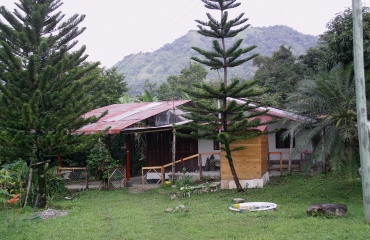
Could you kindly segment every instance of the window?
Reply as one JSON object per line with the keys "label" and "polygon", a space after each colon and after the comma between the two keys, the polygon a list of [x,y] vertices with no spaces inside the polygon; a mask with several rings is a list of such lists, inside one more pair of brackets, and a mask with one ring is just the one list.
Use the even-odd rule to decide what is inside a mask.
{"label": "window", "polygon": [[[276,141],[276,147],[277,149],[282,148],[290,148],[290,135],[284,138],[284,136],[286,133],[287,129],[281,129],[275,133]],[[295,140],[293,137],[293,149],[295,146]]]}
{"label": "window", "polygon": [[220,150],[220,143],[216,141],[213,141],[213,146],[214,150]]}

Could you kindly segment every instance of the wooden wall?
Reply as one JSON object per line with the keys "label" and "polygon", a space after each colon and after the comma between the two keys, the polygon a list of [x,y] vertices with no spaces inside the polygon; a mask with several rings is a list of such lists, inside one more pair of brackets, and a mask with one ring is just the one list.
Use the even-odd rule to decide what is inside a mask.
{"label": "wooden wall", "polygon": [[[244,150],[233,152],[232,155],[234,164],[239,180],[260,179],[268,170],[268,135],[264,134],[255,138],[243,141],[235,142],[232,147],[240,146],[244,146],[246,148]],[[230,169],[229,164],[223,151],[221,155],[221,180],[228,180],[233,181],[233,177]]]}
{"label": "wooden wall", "polygon": [[[146,166],[159,166],[167,164],[172,162],[172,145],[173,135],[171,130],[167,131],[146,133],[147,135],[147,147]],[[190,156],[198,153],[198,141],[193,139],[176,137],[176,160]]]}

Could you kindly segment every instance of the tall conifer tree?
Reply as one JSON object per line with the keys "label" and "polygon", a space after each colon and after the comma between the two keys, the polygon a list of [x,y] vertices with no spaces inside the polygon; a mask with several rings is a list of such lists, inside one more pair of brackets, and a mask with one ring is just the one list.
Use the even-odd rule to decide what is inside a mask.
{"label": "tall conifer tree", "polygon": [[100,63],[86,63],[85,46],[75,50],[77,42],[76,38],[86,29],[77,27],[84,20],[85,16],[76,14],[66,20],[64,14],[57,10],[63,3],[59,0],[21,0],[16,4],[17,8],[12,12],[0,6],[0,13],[5,21],[0,22],[0,92],[0,140],[1,144],[0,151],[1,157],[13,160],[17,157],[21,157],[30,163],[38,166],[38,181],[39,207],[44,207],[46,203],[46,191],[45,168],[44,162],[58,154],[66,154],[84,149],[88,144],[90,137],[82,136],[72,136],[73,131],[97,119],[95,118],[82,119],[80,115],[94,108],[103,94],[99,88],[101,79],[94,72]]}
{"label": "tall conifer tree", "polygon": [[[255,81],[246,81],[242,82],[235,80],[229,85],[228,73],[228,69],[234,67],[238,66],[252,59],[258,55],[254,54],[244,57],[246,53],[248,53],[256,47],[241,48],[242,38],[233,43],[231,47],[227,48],[226,38],[235,38],[237,34],[249,27],[249,25],[244,25],[248,19],[243,18],[244,13],[240,14],[236,18],[229,20],[227,10],[241,5],[234,0],[202,0],[208,9],[220,11],[220,21],[216,20],[211,14],[207,13],[208,20],[207,22],[196,20],[199,29],[198,33],[208,37],[215,38],[212,44],[212,50],[208,51],[195,47],[192,48],[205,58],[192,57],[193,60],[210,67],[213,70],[223,70],[223,80],[218,87],[214,87],[210,84],[195,85],[197,91],[189,91],[189,89],[184,89],[191,97],[196,106],[194,109],[188,108],[190,112],[190,119],[193,120],[189,125],[192,131],[189,136],[201,139],[210,139],[222,143],[221,148],[225,153],[238,191],[244,191],[239,181],[232,157],[232,152],[244,149],[237,147],[232,148],[232,143],[237,141],[254,137],[260,133],[253,131],[248,131],[248,129],[261,125],[260,121],[257,119],[251,121],[250,119],[264,113],[258,113],[252,114],[247,117],[243,114],[247,111],[252,112],[256,105],[252,106],[248,104],[240,105],[234,101],[228,102],[226,98],[243,98],[250,99],[263,93],[256,91],[254,87]],[[217,101],[220,106],[209,104]]]}

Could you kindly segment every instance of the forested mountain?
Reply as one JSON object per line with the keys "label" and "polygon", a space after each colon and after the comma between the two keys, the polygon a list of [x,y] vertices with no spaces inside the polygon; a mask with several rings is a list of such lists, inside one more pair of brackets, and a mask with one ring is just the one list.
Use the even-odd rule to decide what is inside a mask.
{"label": "forested mountain", "polygon": [[[131,95],[142,94],[145,80],[158,85],[163,82],[171,75],[178,75],[183,68],[188,67],[191,57],[197,55],[196,51],[190,48],[195,46],[206,50],[211,44],[210,39],[198,34],[196,30],[191,30],[185,35],[153,52],[149,52],[129,55],[125,57],[115,65],[118,72],[123,74],[130,90]],[[317,44],[318,36],[306,35],[286,26],[277,25],[277,26],[249,28],[237,35],[237,39],[243,39],[243,47],[254,45],[258,47],[251,52],[265,56],[271,56],[273,52],[277,51],[281,45],[290,47],[294,55],[302,55],[309,48]],[[252,61],[232,69],[229,74],[230,78],[236,76],[243,79],[251,79],[256,71],[256,67],[252,67]],[[219,79],[217,71],[209,71],[207,79]]]}

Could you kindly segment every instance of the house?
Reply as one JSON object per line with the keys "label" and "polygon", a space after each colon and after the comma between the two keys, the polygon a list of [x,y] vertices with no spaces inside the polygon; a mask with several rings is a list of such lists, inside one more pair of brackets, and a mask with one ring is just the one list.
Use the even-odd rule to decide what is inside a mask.
{"label": "house", "polygon": [[[275,170],[279,170],[280,174],[284,169],[288,168],[287,164],[289,161],[295,163],[289,167],[293,166],[301,170],[302,164],[306,158],[305,154],[312,152],[313,146],[311,143],[301,149],[295,149],[295,142],[294,137],[291,142],[290,137],[284,139],[282,136],[286,131],[290,121],[305,121],[310,119],[278,109],[270,107],[259,107],[254,111],[269,111],[260,117],[261,121],[267,123],[274,119],[280,119],[280,121],[275,121],[266,125],[257,128],[250,131],[259,131],[269,133],[263,134],[255,138],[237,142],[232,146],[242,146],[246,148],[241,151],[234,152],[233,157],[234,165],[241,185],[246,188],[263,187],[264,183],[269,180],[270,174]],[[221,188],[226,189],[231,189],[236,187],[227,160],[222,153],[221,160]],[[229,98],[228,101],[235,101],[239,104],[246,104],[247,100]],[[291,155],[294,149],[297,154]],[[294,136],[296,136],[301,133],[295,133]],[[250,113],[244,113],[247,115]]]}
{"label": "house", "polygon": [[[198,158],[199,149],[207,153],[213,152],[213,141],[199,141],[192,139],[175,137],[173,133],[173,126],[185,124],[189,122],[185,117],[185,113],[178,106],[186,106],[192,103],[188,100],[180,100],[176,101],[148,102],[121,104],[115,104],[96,109],[86,113],[83,117],[99,116],[107,110],[107,114],[96,122],[85,126],[77,130],[75,134],[92,134],[106,131],[106,135],[125,135],[126,142],[121,145],[125,152],[126,161],[122,164],[126,167],[126,172],[127,182],[130,183],[131,168],[135,163],[132,158],[132,154],[134,151],[132,142],[135,136],[139,134],[145,134],[146,148],[145,157],[143,167],[149,169],[145,174],[146,180],[159,180],[163,182],[161,171],[165,171],[163,178],[168,179],[171,172],[170,166],[163,170],[161,166],[171,165],[174,159],[177,160],[185,159],[185,163],[180,164],[176,164],[175,172],[181,172],[183,167],[187,166],[187,172],[198,172],[203,170],[201,165],[206,166],[207,160],[207,154],[201,157],[200,164]],[[173,156],[172,149],[175,145],[175,153]],[[190,159],[186,159],[190,156],[196,156]],[[156,170],[159,165],[160,170]]]}
{"label": "house", "polygon": [[[187,124],[186,114],[178,107],[192,104],[188,99],[178,101],[171,101],[143,103],[115,104],[90,111],[83,116],[87,117],[93,116],[100,116],[104,111],[109,112],[97,122],[80,128],[76,133],[92,134],[104,131],[109,135],[125,135],[126,143],[122,147],[126,151],[125,156],[126,178],[130,182],[130,166],[136,163],[129,157],[132,152],[130,141],[138,134],[145,134],[146,150],[144,162],[141,168],[144,182],[163,182],[171,177],[174,170],[179,175],[185,168],[186,174],[198,178],[205,176],[219,177],[221,181],[221,188],[228,189],[235,188],[235,184],[227,161],[220,149],[219,144],[209,140],[198,140],[176,137],[173,133],[174,125]],[[292,170],[300,170],[306,154],[312,152],[312,143],[301,149],[296,149],[296,155],[289,154],[294,146],[294,140],[281,138],[288,125],[288,121],[300,121],[305,120],[303,117],[270,107],[266,108],[255,108],[256,111],[270,110],[265,114],[259,117],[262,121],[268,124],[249,130],[269,133],[260,135],[255,138],[235,143],[235,145],[246,147],[241,151],[233,153],[234,163],[241,185],[246,188],[263,187],[264,183],[269,180],[270,175],[275,169],[281,172],[286,169],[290,157]],[[241,105],[247,102],[242,99],[227,99],[234,100]],[[282,119],[280,121],[268,123],[274,118]],[[172,148],[175,148],[175,154],[173,154]],[[172,169],[173,161],[175,167]]]}

